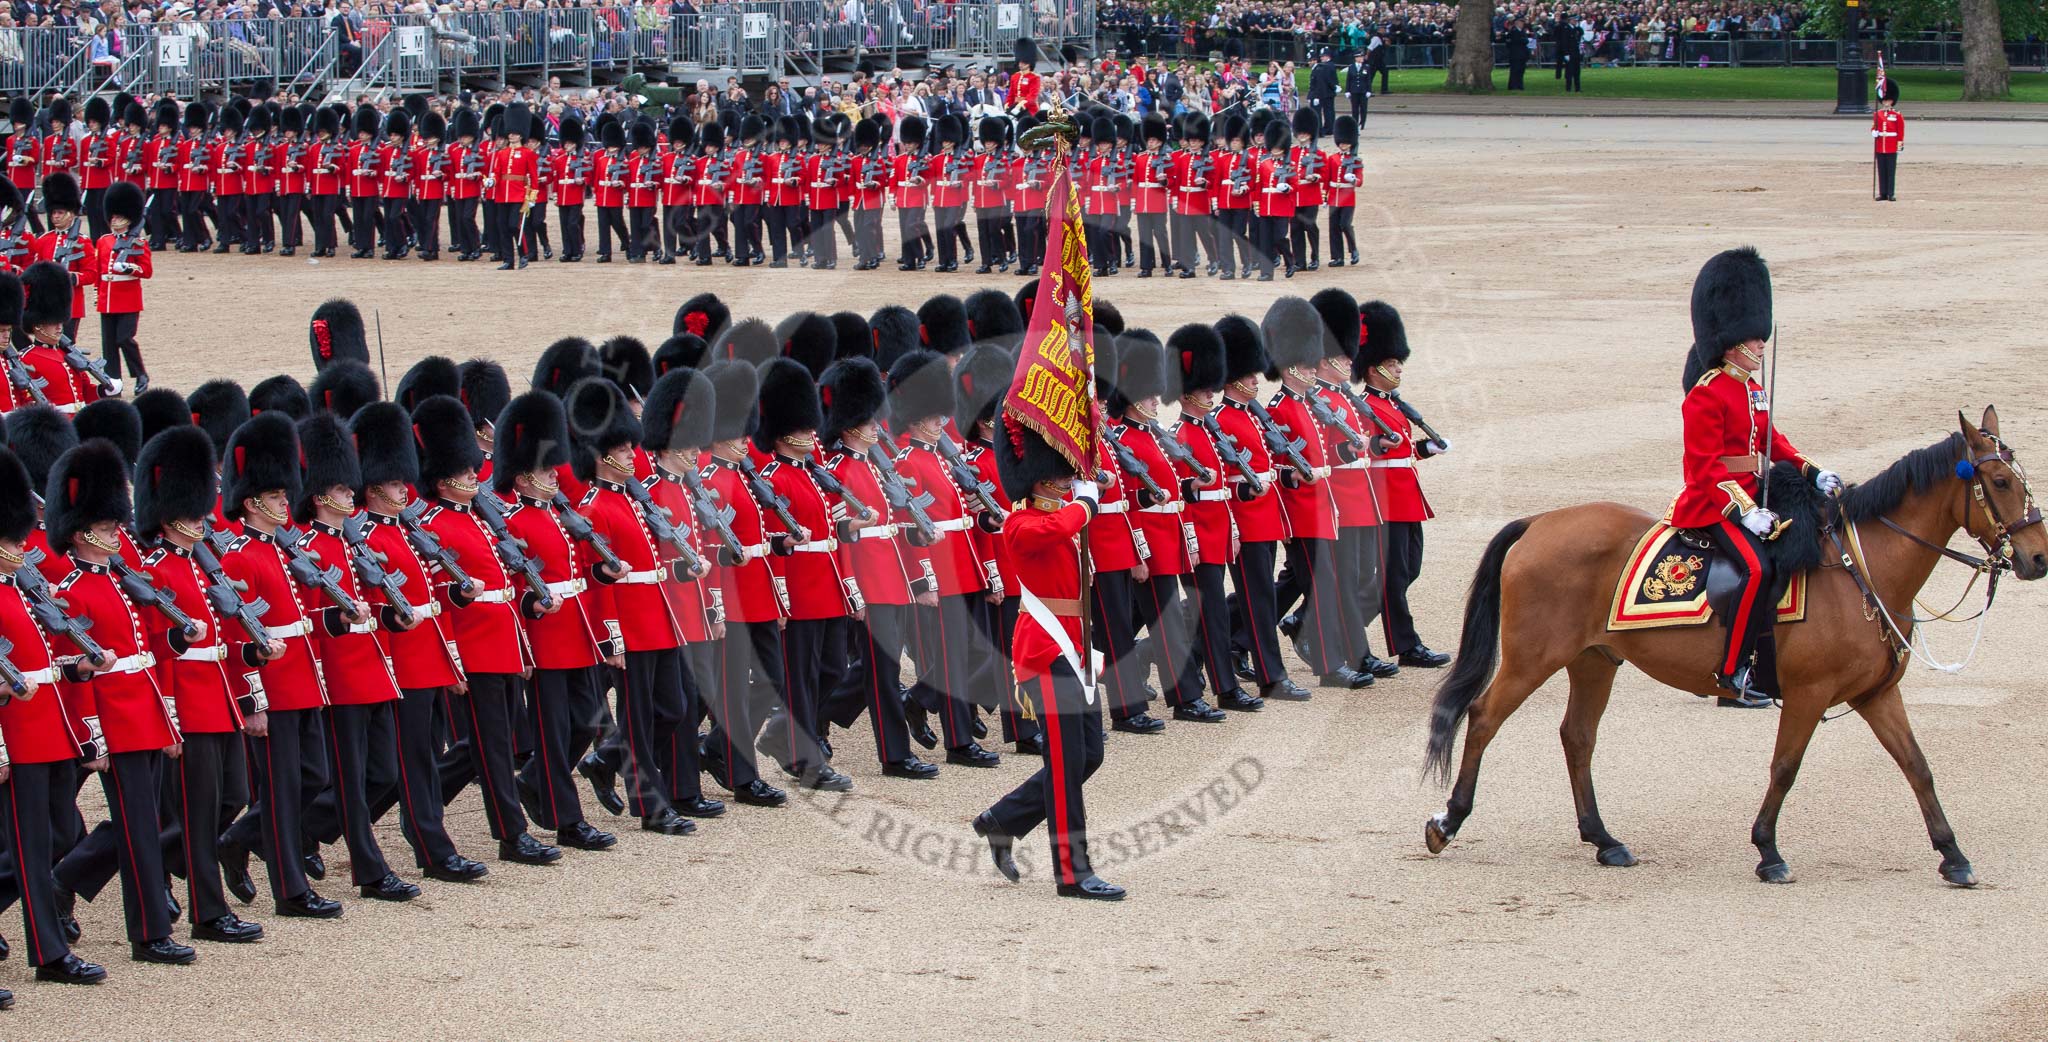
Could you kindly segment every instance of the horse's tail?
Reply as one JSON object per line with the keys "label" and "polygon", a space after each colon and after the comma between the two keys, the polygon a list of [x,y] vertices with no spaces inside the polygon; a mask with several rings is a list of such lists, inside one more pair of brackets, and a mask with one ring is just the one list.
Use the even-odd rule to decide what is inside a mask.
{"label": "horse's tail", "polygon": [[1487,686],[1498,662],[1500,641],[1501,575],[1505,556],[1527,530],[1533,518],[1522,518],[1505,525],[1488,544],[1472,581],[1465,610],[1461,642],[1452,669],[1435,693],[1424,772],[1440,782],[1448,782],[1457,727]]}

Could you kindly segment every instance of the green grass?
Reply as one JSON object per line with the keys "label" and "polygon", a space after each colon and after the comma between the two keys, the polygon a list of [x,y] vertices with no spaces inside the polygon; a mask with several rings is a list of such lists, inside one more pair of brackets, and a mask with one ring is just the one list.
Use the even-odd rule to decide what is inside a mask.
{"label": "green grass", "polygon": [[[1583,71],[1583,97],[1665,99],[1833,100],[1837,75],[1832,67],[1605,68],[1587,66]],[[1906,108],[1921,101],[1957,101],[1961,99],[1962,71],[1910,69],[1890,73],[1900,82]],[[1392,90],[1396,96],[1402,93],[1444,93],[1445,75],[1442,69],[1405,69],[1392,72]],[[2011,78],[2013,102],[2048,103],[2048,74],[2015,72]],[[1525,77],[1528,96],[1561,96],[1563,81],[1554,77],[1550,68],[1531,65]],[[1505,92],[1507,72],[1504,66],[1494,68],[1495,91]],[[1306,90],[1306,72],[1301,81]]]}

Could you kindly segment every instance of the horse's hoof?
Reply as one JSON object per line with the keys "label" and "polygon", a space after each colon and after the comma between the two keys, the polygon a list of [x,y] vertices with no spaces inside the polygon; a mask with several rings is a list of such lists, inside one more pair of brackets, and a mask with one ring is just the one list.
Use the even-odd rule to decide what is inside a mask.
{"label": "horse's hoof", "polygon": [[1761,863],[1755,870],[1758,878],[1765,883],[1778,884],[1789,884],[1795,880],[1788,864],[1782,861]]}
{"label": "horse's hoof", "polygon": [[1600,849],[1597,855],[1598,860],[1601,865],[1609,867],[1635,867],[1638,863],[1637,859],[1624,844],[1617,843],[1611,846]]}
{"label": "horse's hoof", "polygon": [[1448,844],[1450,837],[1444,826],[1444,815],[1438,814],[1429,819],[1425,827],[1425,842],[1430,853],[1435,854],[1441,853]]}
{"label": "horse's hoof", "polygon": [[1963,888],[1975,888],[1979,882],[1970,863],[1966,861],[1952,863],[1944,862],[1939,871],[1943,879],[1950,884]]}

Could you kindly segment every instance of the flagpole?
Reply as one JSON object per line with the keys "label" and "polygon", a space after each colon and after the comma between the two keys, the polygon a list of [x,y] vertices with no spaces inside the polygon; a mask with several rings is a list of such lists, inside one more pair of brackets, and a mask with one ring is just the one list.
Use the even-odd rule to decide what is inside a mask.
{"label": "flagpole", "polygon": [[[1091,642],[1093,566],[1090,546],[1093,512],[1088,519],[1084,520],[1078,539],[1079,563],[1079,653],[1082,659],[1082,684],[1091,691],[1095,684],[1093,651]],[[1092,397],[1095,386],[1095,365],[1091,323],[1090,327],[1076,332],[1087,339],[1087,349],[1082,352],[1085,374],[1084,391],[1091,396],[1089,408],[1092,426],[1095,414]],[[1063,170],[1066,166],[1073,142],[1062,135],[1056,139],[1055,152]],[[1065,221],[1074,190],[1071,178],[1066,178],[1067,191],[1060,194],[1061,220]],[[1089,463],[1092,467],[1097,463],[1099,445],[1104,433],[1099,428],[1094,431]],[[1086,255],[1085,224],[1076,221],[1075,226],[1081,237],[1082,253]],[[1099,476],[1099,466],[1097,472],[1081,475],[1088,481]],[[1051,200],[1047,200],[1050,218]]]}

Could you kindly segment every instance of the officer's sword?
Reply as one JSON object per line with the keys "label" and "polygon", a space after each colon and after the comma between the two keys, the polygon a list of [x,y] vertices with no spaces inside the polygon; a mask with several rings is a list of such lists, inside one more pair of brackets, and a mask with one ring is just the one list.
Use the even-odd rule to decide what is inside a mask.
{"label": "officer's sword", "polygon": [[[1771,340],[1769,367],[1765,377],[1766,409],[1766,425],[1762,449],[1759,455],[1759,508],[1769,510],[1771,458],[1776,413],[1775,398],[1775,380],[1777,373],[1777,328],[1774,322]],[[1782,519],[1763,538],[1767,541],[1775,541],[1791,523],[1791,519]]]}

